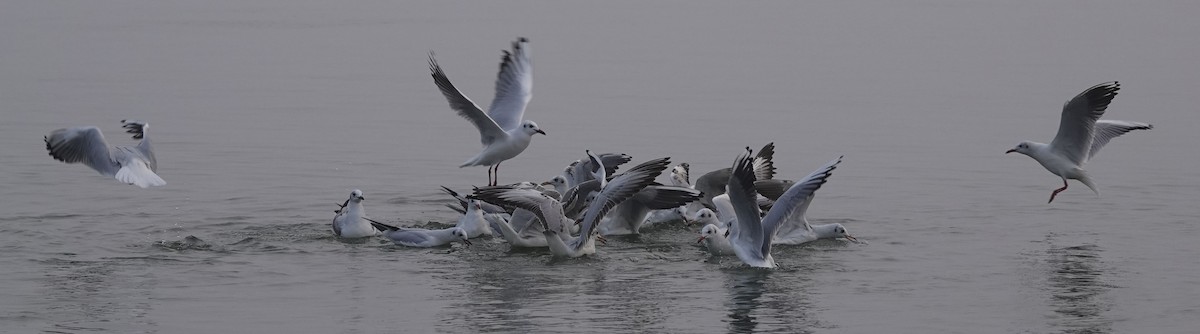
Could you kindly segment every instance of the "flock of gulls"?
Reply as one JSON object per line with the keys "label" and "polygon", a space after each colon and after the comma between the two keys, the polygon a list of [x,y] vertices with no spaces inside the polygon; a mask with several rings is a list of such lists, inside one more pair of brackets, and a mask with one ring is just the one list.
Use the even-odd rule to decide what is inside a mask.
{"label": "flock of gulls", "polygon": [[[332,223],[332,233],[341,238],[366,238],[382,236],[401,246],[434,247],[460,242],[469,245],[472,238],[498,235],[512,247],[546,248],[556,257],[580,257],[596,253],[596,242],[604,243],[606,236],[637,234],[645,225],[678,220],[700,226],[698,241],[713,255],[733,255],[749,266],[771,268],[777,266],[771,255],[772,244],[797,245],[821,239],[844,239],[860,243],[840,224],[811,225],[804,216],[818,189],[827,182],[843,158],[835,158],[799,180],[775,179],[774,145],[769,143],[756,153],[748,147],[734,160],[731,167],[705,173],[691,182],[689,163],[671,164],[669,158],[652,159],[621,171],[632,159],[626,154],[585,152],[586,157],[568,164],[562,173],[547,181],[498,185],[499,164],[524,152],[536,134],[547,135],[535,122],[524,119],[524,111],[532,96],[532,66],[528,39],[520,38],[503,54],[492,104],[486,112],[455,87],[430,52],[429,61],[432,79],[458,115],[470,121],[478,129],[483,150],[459,166],[488,166],[489,186],[475,188],[468,196],[443,187],[459,204],[450,206],[463,214],[454,227],[443,229],[404,228],[380,223],[365,216],[363,191],[355,189],[337,211]],[[1063,187],[1053,190],[1050,201],[1068,187],[1068,178],[1077,180],[1099,194],[1093,179],[1082,167],[1113,138],[1133,130],[1152,129],[1148,123],[1099,120],[1121,87],[1116,81],[1095,85],[1065,103],[1058,132],[1050,144],[1024,141],[1006,153],[1026,154],[1063,180]],[[97,126],[57,129],[43,139],[52,158],[68,163],[83,163],[104,175],[144,188],[167,184],[156,172],[157,164],[144,121],[122,120],[123,127],[139,141],[135,147],[109,147]],[[670,185],[654,181],[669,169]]]}

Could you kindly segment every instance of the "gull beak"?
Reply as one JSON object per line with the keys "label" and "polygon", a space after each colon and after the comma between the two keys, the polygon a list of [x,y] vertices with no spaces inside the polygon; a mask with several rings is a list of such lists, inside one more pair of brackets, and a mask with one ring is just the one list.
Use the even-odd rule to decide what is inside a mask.
{"label": "gull beak", "polygon": [[365,197],[361,196],[358,197],[358,198],[360,201],[365,200]]}
{"label": "gull beak", "polygon": [[704,241],[707,238],[704,236],[700,236],[696,243],[700,243]]}
{"label": "gull beak", "polygon": [[1016,149],[1011,149],[1007,151],[1006,150],[1005,154],[1016,152]]}
{"label": "gull beak", "polygon": [[730,234],[730,230],[727,230],[724,234],[725,237],[728,238]]}
{"label": "gull beak", "polygon": [[544,135],[546,135],[546,134],[543,130],[539,129],[537,129],[536,132],[537,133]]}
{"label": "gull beak", "polygon": [[847,233],[844,237],[849,240],[856,243],[861,243],[856,238],[848,234]]}

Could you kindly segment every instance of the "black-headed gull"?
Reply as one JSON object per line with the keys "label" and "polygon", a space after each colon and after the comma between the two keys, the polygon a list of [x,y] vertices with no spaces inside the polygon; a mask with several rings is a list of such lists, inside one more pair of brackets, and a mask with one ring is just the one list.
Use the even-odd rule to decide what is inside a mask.
{"label": "black-headed gull", "polygon": [[496,84],[496,94],[487,114],[451,83],[430,52],[429,63],[432,77],[452,108],[475,125],[479,131],[483,148],[481,152],[458,167],[462,167],[488,165],[489,185],[496,185],[498,181],[498,168],[499,164],[520,154],[528,147],[534,134],[546,134],[535,122],[523,119],[523,115],[532,95],[532,69],[528,39],[520,38],[513,43],[511,52],[505,50]]}
{"label": "black-headed gull", "polygon": [[123,126],[134,139],[141,139],[136,147],[123,146],[109,147],[99,129],[93,126],[63,128],[52,131],[50,135],[43,137],[50,156],[57,160],[69,163],[80,162],[94,169],[103,175],[113,177],[122,182],[145,188],[152,186],[162,186],[167,183],[156,173],[157,167],[156,159],[147,134],[148,123],[131,120],[122,120]]}
{"label": "black-headed gull", "polygon": [[463,215],[456,224],[455,227],[462,228],[466,233],[469,238],[474,238],[482,236],[492,236],[493,232],[488,221],[485,218],[485,213],[481,201],[469,198],[467,211]]}
{"label": "black-headed gull", "polygon": [[1064,104],[1059,129],[1055,137],[1050,144],[1028,141],[1024,141],[1005,153],[1017,152],[1033,158],[1052,173],[1061,177],[1065,185],[1053,191],[1048,203],[1053,201],[1057,194],[1067,189],[1067,179],[1077,179],[1099,195],[1099,192],[1090,176],[1082,167],[1087,162],[1098,153],[1100,149],[1112,139],[1133,130],[1145,130],[1152,129],[1152,125],[1138,122],[1105,120],[1099,120],[1120,89],[1119,83],[1114,81],[1097,85],[1084,91]]}
{"label": "black-headed gull", "polygon": [[588,205],[580,222],[580,236],[569,238],[564,242],[562,233],[568,233],[568,219],[564,215],[562,204],[556,200],[539,192],[511,187],[487,187],[476,189],[474,196],[486,201],[506,206],[515,206],[534,212],[542,223],[546,239],[551,252],[555,257],[578,257],[595,253],[595,242],[599,236],[595,228],[603,216],[611,209],[652,183],[655,177],[667,167],[670,158],[661,158],[638,165],[626,172],[613,177],[594,197]]}
{"label": "black-headed gull", "polygon": [[455,241],[460,241],[467,245],[471,245],[466,231],[458,227],[434,230],[424,229],[415,229],[401,228],[376,222],[372,222],[373,226],[382,231],[383,236],[387,238],[397,245],[412,247],[426,248],[443,246]]}
{"label": "black-headed gull", "polygon": [[772,268],[777,265],[770,253],[773,237],[779,226],[783,224],[811,197],[813,192],[825,182],[840,161],[840,158],[826,164],[795,184],[787,191],[765,216],[760,218],[759,208],[756,203],[757,193],[754,188],[755,179],[753,161],[750,156],[751,150],[747,147],[747,152],[739,157],[735,162],[727,188],[727,193],[737,218],[730,227],[730,242],[736,255],[745,263],[754,267]]}
{"label": "black-headed gull", "polygon": [[365,217],[365,212],[362,203],[365,199],[361,190],[354,189],[347,200],[342,204],[342,208],[338,210],[331,224],[332,230],[335,236],[346,238],[360,238],[374,236],[381,233]]}

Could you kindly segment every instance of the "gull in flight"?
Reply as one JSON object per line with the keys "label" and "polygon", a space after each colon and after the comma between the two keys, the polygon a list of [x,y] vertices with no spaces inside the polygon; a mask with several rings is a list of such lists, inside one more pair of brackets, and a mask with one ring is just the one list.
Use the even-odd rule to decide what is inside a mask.
{"label": "gull in flight", "polygon": [[1048,203],[1053,201],[1057,194],[1067,189],[1067,179],[1076,179],[1100,195],[1092,179],[1082,167],[1106,144],[1112,139],[1133,130],[1145,130],[1152,129],[1152,125],[1146,123],[1111,120],[1099,120],[1120,89],[1119,83],[1114,81],[1093,86],[1068,101],[1064,104],[1058,132],[1050,144],[1028,141],[1024,141],[1005,153],[1017,152],[1031,157],[1052,173],[1061,177],[1064,185],[1053,191]]}
{"label": "gull in flight", "polygon": [[481,152],[458,167],[462,167],[488,165],[489,187],[498,184],[498,168],[501,162],[517,156],[528,147],[534,134],[546,134],[535,122],[522,119],[527,105],[531,99],[532,79],[532,66],[529,54],[529,41],[521,37],[513,44],[512,51],[504,51],[495,87],[496,94],[487,113],[458,90],[451,82],[435,60],[432,51],[429,57],[430,70],[435,83],[447,99],[451,107],[461,116],[472,122],[479,131],[483,148]]}
{"label": "gull in flight", "polygon": [[734,252],[740,260],[753,267],[772,268],[777,266],[770,252],[773,238],[779,226],[785,223],[798,212],[803,215],[803,208],[819,187],[826,182],[831,173],[841,161],[841,157],[823,166],[795,184],[784,193],[764,217],[760,217],[760,212],[756,200],[757,194],[754,187],[755,176],[751,150],[747,147],[747,152],[738,158],[734,165],[726,191],[735,213],[736,217],[729,229],[729,239]]}
{"label": "gull in flight", "polygon": [[569,219],[564,215],[563,206],[559,201],[537,191],[510,187],[488,187],[476,189],[474,196],[483,200],[505,206],[515,206],[533,212],[541,222],[550,251],[554,256],[575,258],[595,253],[595,243],[599,235],[596,230],[601,218],[611,209],[640,191],[651,183],[668,166],[669,158],[660,158],[636,166],[624,173],[618,175],[607,181],[605,185],[589,203],[580,222],[580,232],[576,238],[561,234],[569,232]]}
{"label": "gull in flight", "polygon": [[361,190],[355,188],[351,193],[349,198],[342,204],[342,208],[337,211],[332,223],[332,230],[336,236],[346,238],[360,238],[378,235],[380,232],[364,217],[365,213],[361,202],[365,199]]}
{"label": "gull in flight", "polygon": [[122,182],[145,188],[152,186],[162,186],[167,183],[156,174],[157,164],[149,138],[145,137],[148,123],[132,120],[122,120],[123,126],[133,139],[141,139],[136,147],[123,146],[109,147],[99,129],[93,126],[64,128],[55,130],[44,138],[49,155],[58,160],[68,163],[80,162],[96,170],[103,175],[113,177]]}

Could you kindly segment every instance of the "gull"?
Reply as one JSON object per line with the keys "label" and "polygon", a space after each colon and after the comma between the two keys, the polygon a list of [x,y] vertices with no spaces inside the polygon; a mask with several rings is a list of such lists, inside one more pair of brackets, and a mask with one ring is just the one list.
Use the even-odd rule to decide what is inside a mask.
{"label": "gull", "polygon": [[469,203],[467,210],[459,220],[455,226],[464,230],[469,238],[474,238],[482,236],[492,236],[493,232],[488,221],[484,218],[485,213],[481,201],[471,199]]}
{"label": "gull", "polygon": [[499,164],[520,154],[528,147],[534,134],[546,134],[535,122],[522,119],[527,105],[531,99],[532,79],[532,66],[529,54],[529,41],[522,37],[513,43],[511,52],[505,50],[496,84],[496,94],[487,113],[458,90],[450,81],[436,61],[432,52],[429,56],[430,71],[435,83],[449,102],[451,108],[457,111],[459,115],[471,121],[479,131],[483,148],[480,153],[463,163],[458,167],[489,165],[489,186],[498,184],[498,170]]}
{"label": "gull", "polygon": [[336,214],[332,221],[332,231],[336,236],[346,238],[358,238],[374,236],[381,233],[364,217],[365,213],[362,203],[364,199],[362,191],[358,189],[353,189],[349,198],[342,204],[342,208],[336,212]]}
{"label": "gull", "polygon": [[372,221],[372,225],[383,232],[383,236],[391,240],[394,244],[410,247],[416,247],[425,248],[442,246],[455,241],[460,241],[467,245],[471,245],[466,231],[458,227],[434,230],[424,229],[411,229],[401,228]]}
{"label": "gull", "polygon": [[711,209],[706,208],[698,210],[693,221],[703,226],[700,233],[700,237],[696,243],[703,243],[708,251],[713,255],[735,255],[732,246],[728,238],[729,232],[728,228],[732,221],[726,222],[722,222],[718,221],[715,213]]}
{"label": "gull", "polygon": [[145,137],[148,127],[148,123],[132,120],[122,120],[123,126],[133,139],[141,139],[136,147],[123,146],[109,147],[99,129],[93,126],[75,127],[58,129],[43,137],[50,155],[57,160],[67,163],[81,162],[103,175],[113,177],[122,182],[145,188],[152,186],[162,186],[167,183],[156,174],[157,164],[149,138]]}
{"label": "gull", "polygon": [[568,223],[563,213],[563,205],[556,200],[539,192],[508,187],[487,187],[476,189],[474,196],[489,202],[520,207],[535,213],[542,223],[550,251],[554,256],[575,258],[595,253],[595,242],[599,236],[594,229],[605,213],[652,183],[655,177],[663,171],[669,162],[669,158],[662,158],[643,163],[609,180],[589,204],[580,223],[580,236],[568,238],[565,243],[561,234],[569,232],[565,229]]}
{"label": "gull", "polygon": [[[727,183],[729,182],[732,168],[723,168],[705,174],[697,178],[693,185],[695,189],[699,190],[704,193],[704,197],[699,201],[706,207],[713,208],[712,198],[725,193]],[[753,159],[753,170],[757,179],[760,180],[772,179],[775,173],[775,168],[773,164],[774,143],[767,143]]]}
{"label": "gull", "polygon": [[1062,179],[1064,186],[1053,191],[1048,203],[1053,201],[1057,194],[1067,189],[1067,179],[1076,179],[1100,195],[1092,179],[1082,167],[1106,144],[1112,139],[1133,130],[1145,130],[1152,129],[1152,125],[1146,123],[1111,120],[1099,120],[1121,87],[1117,81],[1097,85],[1087,89],[1064,104],[1058,132],[1050,144],[1027,141],[1023,141],[1014,148],[1007,151],[1006,154],[1016,152],[1026,155],[1036,160],[1045,168]]}
{"label": "gull", "polygon": [[825,183],[841,159],[840,157],[823,166],[796,183],[783,194],[769,212],[761,218],[756,199],[757,194],[754,188],[755,177],[753,167],[753,162],[750,156],[752,152],[747,146],[747,152],[736,160],[727,188],[727,193],[736,215],[736,219],[731,225],[729,238],[735,254],[745,263],[753,267],[772,268],[777,266],[770,252],[773,237],[779,226],[795,215],[798,211],[803,215],[803,208],[816,190]]}

